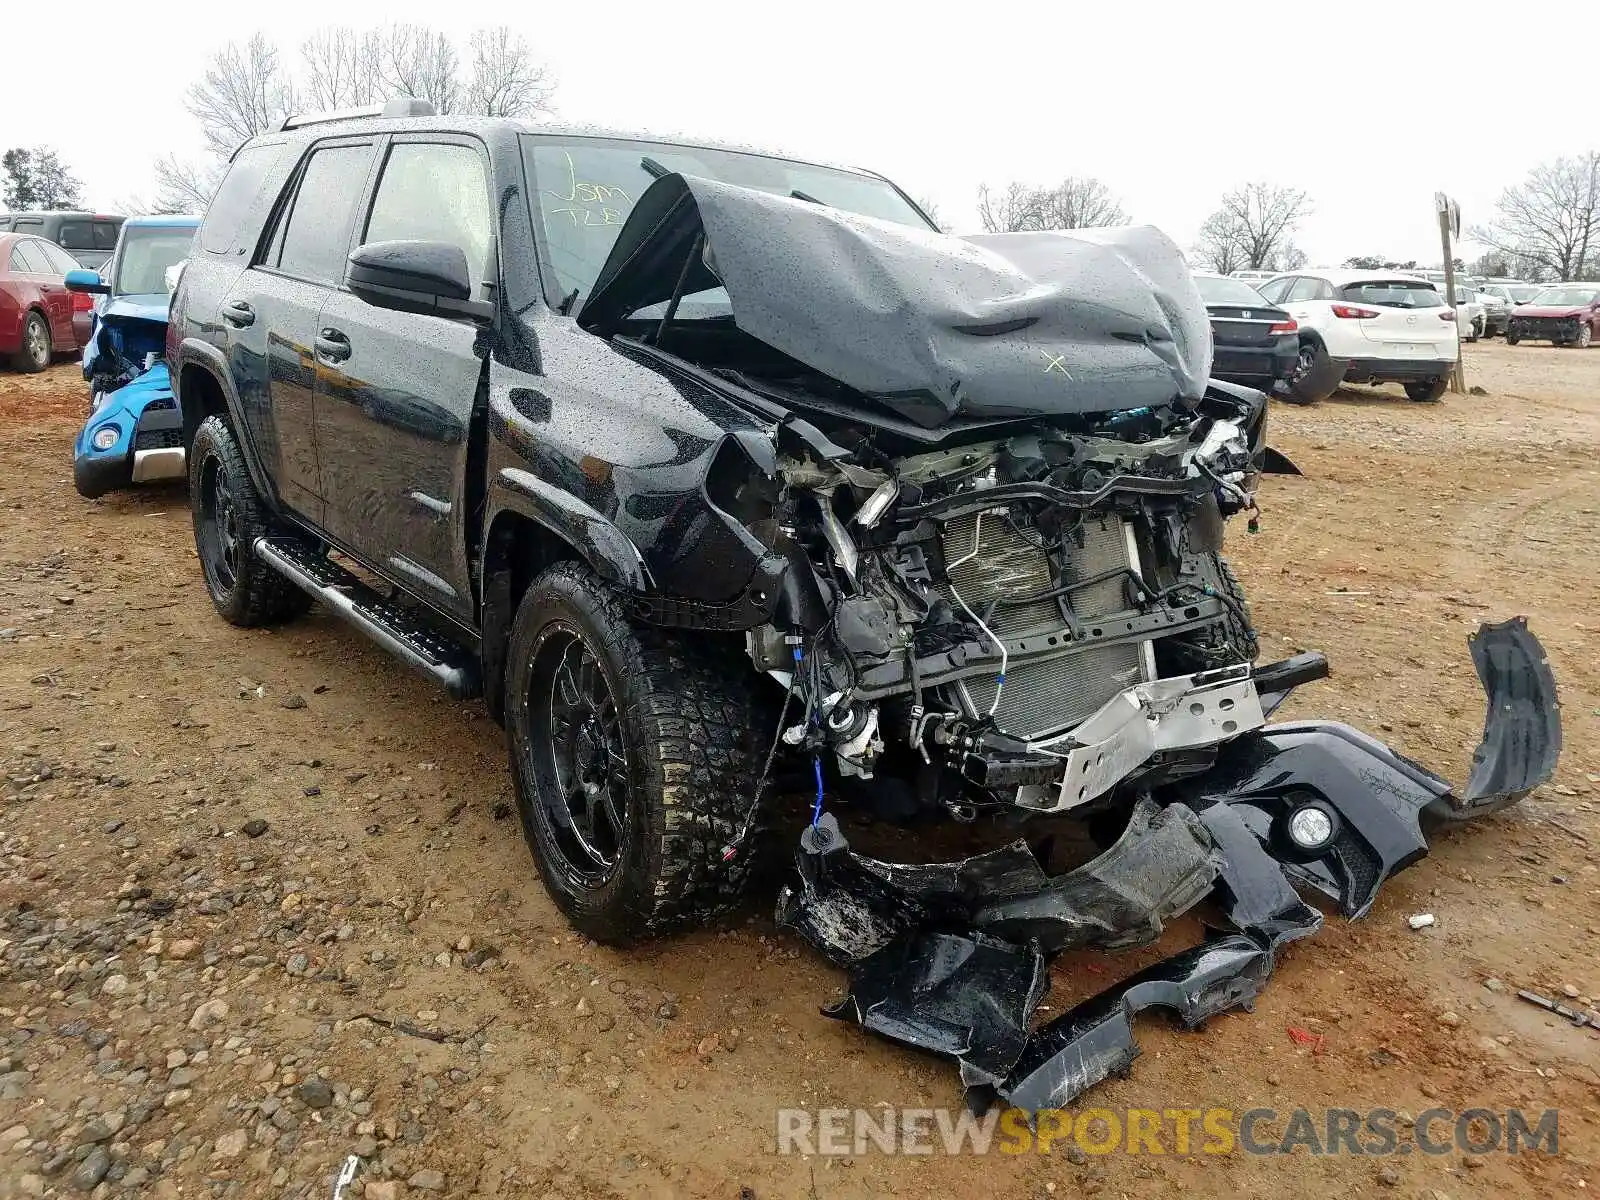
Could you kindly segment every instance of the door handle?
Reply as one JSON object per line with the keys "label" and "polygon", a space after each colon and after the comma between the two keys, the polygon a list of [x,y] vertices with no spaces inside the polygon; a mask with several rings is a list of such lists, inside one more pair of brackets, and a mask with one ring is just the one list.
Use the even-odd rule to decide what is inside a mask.
{"label": "door handle", "polygon": [[254,309],[247,303],[241,301],[226,304],[222,306],[221,315],[226,322],[240,328],[247,327],[253,324],[255,317]]}
{"label": "door handle", "polygon": [[326,361],[335,363],[344,361],[350,357],[352,350],[348,337],[337,329],[323,328],[313,343],[317,356]]}

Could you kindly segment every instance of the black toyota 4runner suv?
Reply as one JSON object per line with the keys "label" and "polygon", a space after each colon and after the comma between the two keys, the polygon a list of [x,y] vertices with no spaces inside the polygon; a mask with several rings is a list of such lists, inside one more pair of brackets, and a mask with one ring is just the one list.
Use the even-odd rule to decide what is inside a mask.
{"label": "black toyota 4runner suv", "polygon": [[1151,228],[957,237],[941,234],[905,193],[878,175],[748,151],[432,114],[424,102],[396,101],[374,116],[292,120],[240,148],[209,211],[172,304],[168,352],[183,418],[198,555],[217,611],[240,627],[293,620],[316,599],[458,696],[480,695],[506,729],[521,821],[546,886],[580,931],[622,943],[723,908],[747,878],[764,795],[784,770],[816,786],[814,804],[862,803],[898,817],[1121,813],[1165,783],[1207,770],[1223,744],[1262,725],[1267,684],[1243,595],[1220,554],[1224,517],[1253,509],[1266,414],[1261,394],[1211,382],[1208,316],[1176,246]]}

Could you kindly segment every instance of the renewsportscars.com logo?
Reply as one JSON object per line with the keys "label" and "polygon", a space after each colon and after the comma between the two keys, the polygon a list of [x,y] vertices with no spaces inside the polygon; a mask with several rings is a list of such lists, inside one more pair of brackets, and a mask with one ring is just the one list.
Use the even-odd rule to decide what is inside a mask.
{"label": "renewsportscars.com logo", "polygon": [[1427,1109],[1413,1120],[1394,1109],[1248,1109],[1202,1108],[1043,1110],[1032,1119],[1021,1109],[993,1110],[979,1117],[966,1110],[884,1107],[876,1109],[779,1109],[776,1122],[776,1146],[781,1155],[861,1156],[872,1152],[895,1155],[1049,1153],[1074,1147],[1085,1154],[1274,1155],[1301,1152],[1317,1155],[1383,1156],[1559,1152],[1558,1110]]}

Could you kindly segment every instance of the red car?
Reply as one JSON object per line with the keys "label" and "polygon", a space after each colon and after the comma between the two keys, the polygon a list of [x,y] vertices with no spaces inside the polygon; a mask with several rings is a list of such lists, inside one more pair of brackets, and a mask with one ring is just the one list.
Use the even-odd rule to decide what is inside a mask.
{"label": "red car", "polygon": [[1520,305],[1512,311],[1506,331],[1506,343],[1514,345],[1523,340],[1543,339],[1552,341],[1556,346],[1569,345],[1586,348],[1600,338],[1600,283],[1580,281],[1553,285],[1544,288],[1526,304]]}
{"label": "red car", "polygon": [[88,341],[94,297],[87,294],[69,292],[64,283],[64,274],[81,266],[65,250],[39,237],[0,232],[0,360],[7,360],[18,370],[26,372],[43,371],[54,355],[78,352]]}

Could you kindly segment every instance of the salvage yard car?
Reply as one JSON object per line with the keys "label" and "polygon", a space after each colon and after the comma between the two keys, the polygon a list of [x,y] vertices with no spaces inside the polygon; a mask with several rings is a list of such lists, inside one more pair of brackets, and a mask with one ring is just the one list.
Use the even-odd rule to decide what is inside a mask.
{"label": "salvage yard car", "polygon": [[46,370],[54,356],[80,349],[88,340],[91,304],[86,297],[74,296],[66,287],[65,278],[78,264],[61,248],[39,237],[0,232],[0,358],[18,371],[34,373]]}
{"label": "salvage yard car", "polygon": [[1228,276],[1195,272],[1194,279],[1208,313],[1214,347],[1212,376],[1269,392],[1294,372],[1299,358],[1298,326],[1289,313],[1270,304],[1247,282]]}
{"label": "salvage yard car", "polygon": [[1506,341],[1514,345],[1524,340],[1548,340],[1557,346],[1589,347],[1600,332],[1600,283],[1580,282],[1556,284],[1542,289],[1529,301],[1513,309],[1507,329]]}
{"label": "salvage yard car", "polygon": [[[1254,511],[1268,415],[1261,392],[1212,381],[1208,315],[1177,246],[1149,227],[949,237],[882,176],[762,153],[494,119],[435,116],[425,102],[396,100],[375,116],[296,119],[242,147],[209,210],[174,298],[168,346],[182,416],[198,562],[218,614],[245,628],[290,620],[316,600],[458,695],[479,694],[505,728],[520,819],[544,884],[576,929],[607,944],[631,943],[724,911],[745,887],[780,774],[799,773],[816,787],[779,918],[852,974],[841,1017],[959,1060],[966,1083],[1026,1107],[1057,1106],[1132,1061],[1131,1013],[1163,1003],[1191,1025],[1256,995],[1282,947],[1321,923],[1293,885],[1329,892],[1349,915],[1365,913],[1383,880],[1427,851],[1420,821],[1457,821],[1510,804],[1552,771],[1560,739],[1553,680],[1538,643],[1519,620],[1481,629],[1472,646],[1491,710],[1474,775],[1461,791],[1353,729],[1327,722],[1266,723],[1288,692],[1327,673],[1316,653],[1261,665],[1247,598],[1222,553],[1224,521]],[[1046,816],[1096,817],[1109,850],[1081,867],[1056,873],[1026,840],[954,863],[889,864],[851,852],[833,810],[840,805],[1026,828]],[[1072,946],[1135,946],[1207,895],[1216,895],[1232,928],[1030,1031],[1052,954]]]}
{"label": "salvage yard car", "polygon": [[1374,384],[1401,382],[1408,397],[1416,401],[1438,401],[1443,395],[1459,351],[1456,315],[1433,284],[1416,275],[1326,268],[1283,275],[1256,288],[1266,299],[1286,309],[1299,325],[1300,360],[1290,381],[1288,398],[1304,404],[1326,399],[1343,382]]}
{"label": "salvage yard car", "polygon": [[149,216],[126,220],[104,279],[97,271],[81,269],[67,273],[66,287],[81,296],[96,297],[93,332],[83,356],[82,371],[90,386],[90,411],[74,445],[74,481],[79,494],[92,499],[129,484],[180,478],[185,476],[181,426],[165,359],[170,273],[186,260],[199,219],[191,216]]}

